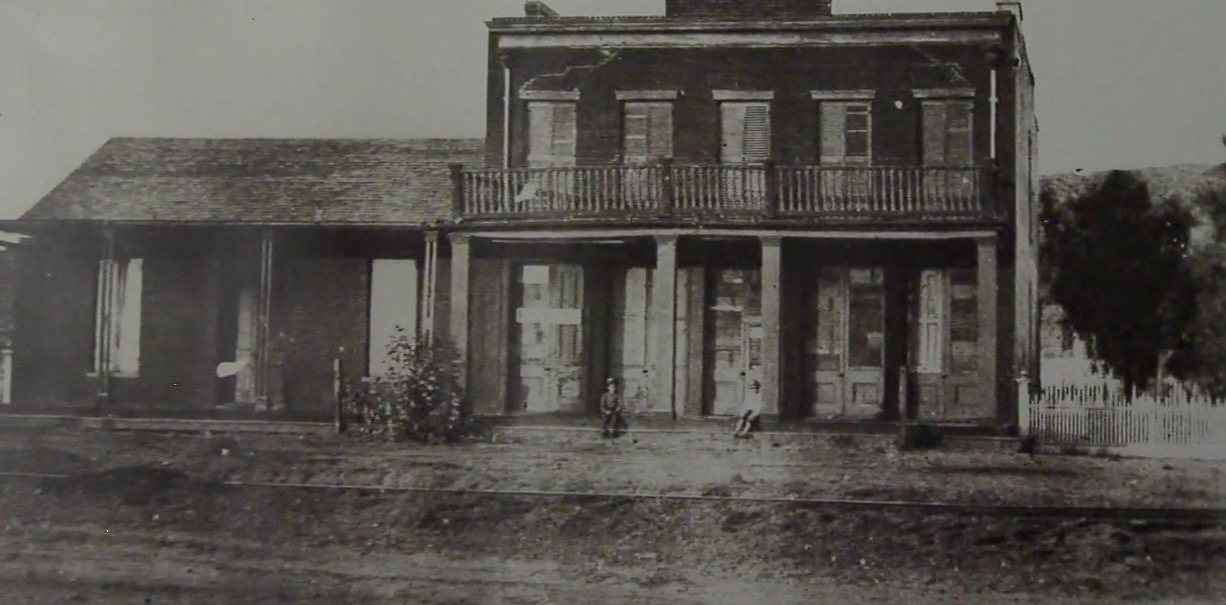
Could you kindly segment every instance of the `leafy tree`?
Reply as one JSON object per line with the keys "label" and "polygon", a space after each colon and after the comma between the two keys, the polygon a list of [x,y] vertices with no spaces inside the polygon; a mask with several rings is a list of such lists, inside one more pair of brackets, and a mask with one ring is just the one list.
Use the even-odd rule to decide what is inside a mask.
{"label": "leafy tree", "polygon": [[1124,382],[1126,389],[1146,388],[1169,356],[1187,349],[1186,329],[1194,314],[1194,282],[1185,260],[1192,216],[1175,204],[1152,204],[1147,184],[1129,171],[1111,171],[1099,187],[1060,206],[1052,193],[1044,194],[1042,217],[1045,235],[1041,250],[1041,265],[1049,280],[1051,298],[1065,310],[1064,323],[1086,342],[1091,352]]}

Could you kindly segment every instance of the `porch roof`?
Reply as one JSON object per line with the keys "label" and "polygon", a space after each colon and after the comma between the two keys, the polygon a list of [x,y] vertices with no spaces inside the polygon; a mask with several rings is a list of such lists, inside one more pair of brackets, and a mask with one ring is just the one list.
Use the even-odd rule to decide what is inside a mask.
{"label": "porch roof", "polygon": [[206,223],[363,225],[419,225],[442,222],[451,219],[452,186],[448,163],[482,164],[483,139],[308,139],[112,138],[14,223],[34,224],[52,221],[173,224]]}

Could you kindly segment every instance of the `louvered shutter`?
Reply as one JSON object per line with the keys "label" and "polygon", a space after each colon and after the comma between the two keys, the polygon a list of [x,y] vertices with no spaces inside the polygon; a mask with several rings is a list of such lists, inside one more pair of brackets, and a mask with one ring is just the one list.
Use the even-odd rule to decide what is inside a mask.
{"label": "louvered shutter", "polygon": [[529,167],[536,168],[547,167],[552,164],[553,141],[553,103],[538,102],[528,104],[529,115],[528,158]]}
{"label": "louvered shutter", "polygon": [[574,103],[554,103],[553,107],[552,124],[552,153],[554,166],[575,166],[576,146],[576,108]]}
{"label": "louvered shutter", "polygon": [[555,166],[571,166],[575,164],[576,136],[576,117],[574,104],[567,102],[535,102],[529,104],[529,145],[528,158],[529,166],[535,168]]}
{"label": "louvered shutter", "polygon": [[947,133],[944,158],[947,165],[963,167],[972,165],[972,104],[968,101],[951,101],[946,104],[945,114]]}
{"label": "louvered shutter", "polygon": [[625,106],[623,122],[623,162],[630,164],[644,163],[648,161],[649,151],[648,140],[649,130],[648,109],[646,104],[640,103],[627,103]]}
{"label": "louvered shutter", "polygon": [[922,130],[923,155],[922,160],[925,166],[937,166],[942,165],[946,162],[945,152],[947,131],[946,104],[942,102],[925,102],[922,106],[921,126]]}
{"label": "louvered shutter", "polygon": [[648,135],[647,142],[648,160],[658,160],[664,158],[671,158],[673,154],[673,135],[672,104],[665,102],[648,104],[647,118],[648,126]]}
{"label": "louvered shutter", "polygon": [[823,102],[820,106],[821,163],[825,165],[840,164],[845,161],[845,128],[846,104],[835,102]]}
{"label": "louvered shutter", "polygon": [[744,141],[743,162],[748,163],[762,163],[770,159],[771,136],[769,106],[765,103],[746,104],[744,116]]}

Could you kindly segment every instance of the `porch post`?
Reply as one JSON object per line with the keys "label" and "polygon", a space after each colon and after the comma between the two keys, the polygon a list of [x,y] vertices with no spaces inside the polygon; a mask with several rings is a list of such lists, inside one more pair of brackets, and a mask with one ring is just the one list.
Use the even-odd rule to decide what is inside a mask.
{"label": "porch post", "polygon": [[999,327],[998,316],[998,268],[997,263],[998,239],[996,235],[977,238],[977,295],[979,328],[978,332],[979,364],[979,378],[985,410],[991,409],[992,417],[999,418],[998,396],[999,390],[997,371],[997,336]]}
{"label": "porch post", "polygon": [[452,233],[450,237],[451,250],[450,269],[450,279],[449,318],[450,336],[457,358],[460,384],[468,388],[469,339],[469,309],[470,305],[469,288],[471,253],[470,237],[466,234]]}
{"label": "porch post", "polygon": [[101,261],[98,265],[98,312],[96,322],[95,337],[98,342],[96,348],[96,366],[98,385],[96,404],[100,406],[108,405],[111,401],[112,374],[111,369],[111,355],[113,332],[112,323],[115,274],[114,268],[115,250],[114,231],[108,226],[103,232],[103,241]]}
{"label": "porch post", "polygon": [[428,344],[432,345],[435,329],[435,311],[438,235],[437,231],[428,231],[425,235],[425,252],[424,257],[422,298],[421,311],[421,330]]}
{"label": "porch post", "polygon": [[652,310],[649,326],[649,344],[652,348],[652,382],[651,397],[658,399],[652,407],[665,403],[675,419],[678,414],[675,397],[676,323],[677,272],[677,236],[657,236],[656,241],[657,247],[655,271],[653,275],[650,301]]}
{"label": "porch post", "polygon": [[274,252],[274,242],[272,230],[265,229],[261,233],[259,288],[257,300],[257,322],[255,340],[256,349],[254,378],[257,410],[268,411],[271,379],[270,326],[272,303],[272,279]]}
{"label": "porch post", "polygon": [[763,414],[781,414],[781,397],[783,373],[781,369],[782,361],[782,287],[782,252],[781,237],[775,236],[761,237],[761,315],[762,337],[761,342],[762,352],[760,377]]}

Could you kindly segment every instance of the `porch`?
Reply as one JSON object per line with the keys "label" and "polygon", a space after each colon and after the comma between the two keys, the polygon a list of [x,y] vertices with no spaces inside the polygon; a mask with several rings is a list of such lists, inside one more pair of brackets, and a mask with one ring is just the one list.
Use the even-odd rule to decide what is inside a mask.
{"label": "porch", "polygon": [[401,336],[434,336],[435,315],[447,315],[445,302],[434,295],[440,246],[436,232],[387,227],[196,225],[45,226],[22,252],[17,338],[14,344],[12,412],[26,414],[94,414],[149,417],[303,419],[331,418],[335,410],[333,362],[340,358],[347,380],[355,381],[385,364],[387,345]]}
{"label": "porch", "polygon": [[933,232],[929,233],[702,230],[628,230],[529,232],[496,231],[452,233],[451,332],[455,342],[465,342],[470,396],[478,413],[489,415],[586,415],[594,413],[606,376],[616,379],[631,414],[672,418],[726,417],[739,414],[759,383],[762,410],[768,418],[861,424],[897,418],[902,408],[910,417],[945,423],[988,424],[1008,421],[1007,390],[1001,393],[1000,366],[1008,367],[1007,324],[997,288],[1009,286],[1010,271],[1000,266],[998,237],[993,231]]}

